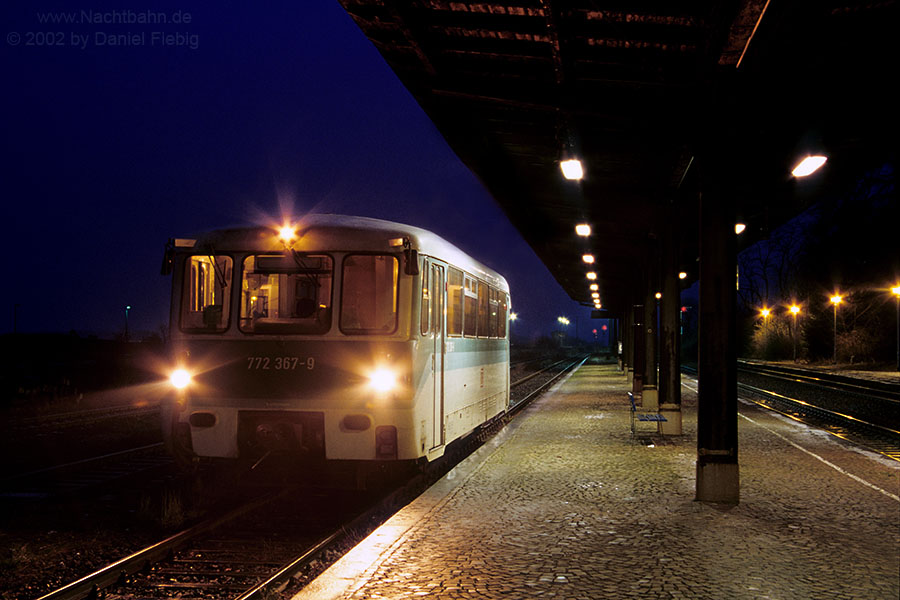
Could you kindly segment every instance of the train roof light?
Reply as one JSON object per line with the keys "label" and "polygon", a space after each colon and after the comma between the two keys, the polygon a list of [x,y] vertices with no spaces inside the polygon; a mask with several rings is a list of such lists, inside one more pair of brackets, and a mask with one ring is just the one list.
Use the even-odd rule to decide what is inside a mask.
{"label": "train roof light", "polygon": [[586,275],[587,279],[592,280],[596,280],[597,278],[597,274],[594,272],[588,272]]}
{"label": "train roof light", "polygon": [[592,291],[598,291],[599,288],[598,284],[594,283],[592,283],[591,285],[590,283],[589,289]]}
{"label": "train roof light", "polygon": [[591,254],[584,254],[582,257],[583,262],[588,263],[586,264],[591,264],[595,262],[595,257]]}
{"label": "train roof light", "polygon": [[735,226],[735,233],[737,234],[741,234],[746,228],[746,224],[742,223],[736,223]]}
{"label": "train roof light", "polygon": [[285,242],[290,242],[294,237],[296,232],[294,227],[289,225],[283,225],[279,230],[279,237]]}
{"label": "train roof light", "polygon": [[591,226],[583,223],[576,225],[575,230],[576,234],[580,236],[587,237],[591,235]]}

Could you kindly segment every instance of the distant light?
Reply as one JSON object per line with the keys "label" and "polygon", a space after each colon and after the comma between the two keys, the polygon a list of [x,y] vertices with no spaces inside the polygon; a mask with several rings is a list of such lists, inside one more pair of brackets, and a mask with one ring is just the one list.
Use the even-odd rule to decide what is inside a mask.
{"label": "distant light", "polygon": [[591,297],[597,299],[599,298],[599,292],[592,292]]}
{"label": "distant light", "polygon": [[830,298],[831,302],[836,305],[842,302],[842,297],[839,295],[835,295]]}
{"label": "distant light", "polygon": [[680,272],[678,275],[679,279],[683,280],[687,278],[687,273],[685,272]]}
{"label": "distant light", "polygon": [[597,278],[597,274],[594,272],[588,272],[586,275],[587,279],[592,280],[596,280]]}
{"label": "distant light", "polygon": [[561,317],[563,316],[557,318],[558,322],[563,325],[567,325],[571,322],[565,317]]}
{"label": "distant light", "polygon": [[789,308],[790,312],[795,315],[799,313],[800,311],[800,307],[796,305],[791,305]]}
{"label": "distant light", "polygon": [[655,294],[655,298],[657,299],[661,299],[662,295],[660,292],[658,292]]}
{"label": "distant light", "polygon": [[813,173],[821,167],[827,161],[827,157],[819,155],[812,156],[808,156],[801,161],[792,171],[791,174],[795,177],[804,177]]}
{"label": "distant light", "polygon": [[282,240],[286,242],[290,241],[294,237],[295,233],[295,229],[289,225],[285,225],[279,229],[279,235]]}
{"label": "distant light", "polygon": [[681,308],[681,312],[687,312],[688,308],[687,306],[682,306]]}
{"label": "distant light", "polygon": [[584,254],[582,257],[583,262],[587,263],[588,264],[593,264],[595,261],[595,257],[591,254]]}
{"label": "distant light", "polygon": [[575,228],[576,234],[580,236],[587,237],[591,235],[591,226],[587,224],[578,224]]}
{"label": "distant light", "polygon": [[584,174],[581,162],[577,159],[570,159],[559,162],[564,177],[568,180],[581,180]]}
{"label": "distant light", "polygon": [[761,314],[763,317],[767,317],[769,316],[771,312],[770,309],[766,308],[765,308],[761,310]]}
{"label": "distant light", "polygon": [[594,283],[590,284],[590,290],[593,291],[598,291],[599,287],[598,284]]}
{"label": "distant light", "polygon": [[607,331],[608,330],[608,326],[604,324],[604,325],[601,326],[601,328],[603,331]]}
{"label": "distant light", "polygon": [[735,233],[737,234],[741,234],[746,228],[746,224],[742,223],[739,223],[735,224]]}
{"label": "distant light", "polygon": [[518,317],[517,313],[513,312],[510,312],[509,317],[510,321],[515,321]]}

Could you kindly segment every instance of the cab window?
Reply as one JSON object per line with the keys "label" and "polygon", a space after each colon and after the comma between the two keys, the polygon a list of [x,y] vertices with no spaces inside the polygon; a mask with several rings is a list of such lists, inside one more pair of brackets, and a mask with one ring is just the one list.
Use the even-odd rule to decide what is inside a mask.
{"label": "cab window", "polygon": [[247,333],[269,333],[324,334],[330,330],[332,317],[332,296],[333,262],[331,256],[315,254],[268,254],[249,256],[244,260],[242,277],[240,329]]}
{"label": "cab window", "polygon": [[341,308],[340,325],[341,331],[347,334],[381,335],[395,333],[398,323],[398,306],[399,260],[393,255],[347,255],[344,260],[342,274]]}
{"label": "cab window", "polygon": [[189,256],[185,264],[181,317],[181,328],[186,331],[201,332],[222,332],[228,327],[230,298],[229,285],[232,274],[232,258],[227,256]]}

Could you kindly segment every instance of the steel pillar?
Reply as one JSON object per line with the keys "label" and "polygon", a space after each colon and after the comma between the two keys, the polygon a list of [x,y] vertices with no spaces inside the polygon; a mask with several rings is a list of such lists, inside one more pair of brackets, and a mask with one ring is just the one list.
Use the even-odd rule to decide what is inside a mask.
{"label": "steel pillar", "polygon": [[682,435],[680,352],[680,286],[678,276],[679,265],[678,263],[679,251],[674,210],[670,210],[668,222],[663,237],[663,249],[661,253],[661,288],[662,296],[660,308],[660,339],[659,380],[658,384],[659,396],[659,412],[668,419],[660,424],[660,432],[666,435]]}
{"label": "steel pillar", "polygon": [[736,243],[734,206],[722,192],[722,183],[726,175],[720,163],[714,159],[715,153],[709,152],[701,158],[700,232],[699,346],[698,353],[698,447],[696,489],[696,499],[701,501],[739,503],[739,487],[736,378]]}
{"label": "steel pillar", "polygon": [[633,320],[631,329],[633,364],[633,393],[637,396],[642,393],[646,358],[644,349],[645,341],[645,335],[643,335],[643,305],[638,304],[632,307]]}
{"label": "steel pillar", "polygon": [[643,378],[643,385],[641,399],[641,404],[644,409],[657,410],[659,405],[658,395],[657,346],[657,300],[655,296],[656,292],[656,262],[653,258],[655,253],[651,253],[647,273],[645,295],[643,310],[644,361]]}

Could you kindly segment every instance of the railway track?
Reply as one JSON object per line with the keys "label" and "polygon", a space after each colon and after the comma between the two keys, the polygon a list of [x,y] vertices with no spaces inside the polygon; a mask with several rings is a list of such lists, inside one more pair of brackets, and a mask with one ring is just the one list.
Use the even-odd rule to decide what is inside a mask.
{"label": "railway track", "polygon": [[448,460],[427,469],[381,498],[355,491],[337,494],[290,488],[249,500],[243,505],[146,548],[44,596],[39,600],[75,600],[87,597],[103,597],[107,600],[141,598],[227,598],[234,599],[269,598],[287,586],[299,587],[326,566],[321,559],[337,544],[348,544],[348,532],[359,540],[470,453],[512,416],[569,370],[583,363],[587,357],[559,361],[511,384],[515,401],[509,412],[448,452]]}
{"label": "railway track", "polygon": [[[740,361],[738,387],[744,399],[798,421],[823,430],[835,436],[893,459],[900,461],[900,386],[786,367]],[[696,374],[696,369],[684,368],[686,372]]]}

